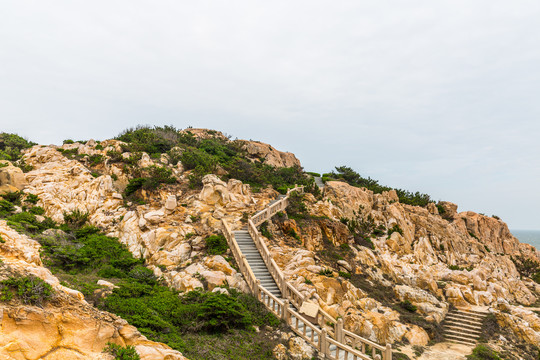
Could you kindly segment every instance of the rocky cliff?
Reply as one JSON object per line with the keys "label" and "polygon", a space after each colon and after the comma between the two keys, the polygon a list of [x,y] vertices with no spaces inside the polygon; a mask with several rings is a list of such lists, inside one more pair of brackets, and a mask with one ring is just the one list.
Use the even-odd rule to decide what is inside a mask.
{"label": "rocky cliff", "polygon": [[[394,190],[379,194],[338,181],[328,181],[322,194],[307,194],[299,201],[306,208],[299,213],[280,214],[262,227],[273,257],[297,289],[333,316],[343,318],[346,329],[377,342],[423,346],[441,340],[440,326],[451,306],[491,308],[501,326],[510,329],[517,340],[540,346],[540,320],[532,310],[523,307],[535,305],[540,294],[540,286],[515,266],[520,263],[540,263],[540,254],[532,246],[519,243],[503,221],[471,212],[457,212],[457,205],[447,202],[420,207],[401,204]],[[221,218],[238,230],[249,216],[263,208],[279,194],[271,186],[259,187],[254,191],[251,186],[226,175],[236,167],[219,165],[214,174],[205,175],[197,186],[192,186],[197,170],[174,160],[172,153],[154,154],[127,152],[125,143],[117,139],[102,142],[68,143],[61,146],[34,146],[24,151],[23,161],[33,169],[25,173],[7,161],[0,171],[0,193],[19,191],[38,196],[43,218],[48,217],[61,225],[66,214],[75,211],[88,214],[89,222],[126,245],[131,253],[144,259],[146,265],[169,286],[183,292],[201,288],[211,292],[225,286],[243,291],[249,290],[230,253],[215,256],[209,253],[204,238],[221,232]],[[3,303],[2,332],[0,339],[0,354],[13,359],[108,358],[102,351],[108,342],[135,346],[143,359],[182,359],[181,354],[163,344],[150,341],[119,317],[99,310],[88,304],[81,293],[62,285],[41,262],[39,243],[11,229],[6,222],[0,221],[2,277],[36,275],[54,287],[56,297],[42,308],[13,301]],[[281,152],[266,144],[236,140],[233,147],[252,163],[263,162],[278,169],[299,167],[300,163],[293,154]],[[126,196],[126,189],[154,168],[167,169],[174,180],[153,188],[138,187],[134,196]],[[201,129],[187,129],[195,139],[217,139],[226,145],[230,140],[222,133]]]}

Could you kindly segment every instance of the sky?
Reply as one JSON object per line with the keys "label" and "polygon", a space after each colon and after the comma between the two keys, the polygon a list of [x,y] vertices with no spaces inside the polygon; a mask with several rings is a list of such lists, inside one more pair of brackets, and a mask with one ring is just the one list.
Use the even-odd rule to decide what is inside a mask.
{"label": "sky", "polygon": [[308,171],[325,172],[343,164],[386,185],[430,194],[434,200],[446,200],[459,204],[459,211],[473,211],[500,216],[513,229],[540,229],[540,140],[540,3],[536,1],[461,0],[417,1],[303,1],[159,1],[3,0],[0,6],[0,131],[17,133],[40,144],[59,144],[65,139],[106,139],[118,135],[123,129],[140,124],[204,127],[219,130],[235,138],[261,140],[280,150],[294,152]]}

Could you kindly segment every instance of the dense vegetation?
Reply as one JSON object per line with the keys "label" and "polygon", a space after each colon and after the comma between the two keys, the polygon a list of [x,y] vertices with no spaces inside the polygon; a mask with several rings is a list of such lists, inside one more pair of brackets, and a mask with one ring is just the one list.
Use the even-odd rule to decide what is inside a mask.
{"label": "dense vegetation", "polygon": [[502,360],[502,359],[496,351],[487,346],[483,344],[479,344],[473,349],[472,354],[467,356],[467,360]]}
{"label": "dense vegetation", "polygon": [[[101,309],[109,311],[122,317],[150,339],[166,343],[173,348],[183,352],[188,358],[205,359],[241,359],[250,358],[271,359],[274,342],[253,331],[253,327],[280,326],[280,321],[252,296],[228,288],[228,294],[207,292],[202,289],[184,294],[167,287],[143,263],[143,259],[134,257],[118,239],[104,235],[99,228],[87,224],[89,214],[79,211],[64,214],[65,224],[57,225],[52,220],[39,218],[34,212],[44,213],[36,204],[39,200],[36,196],[19,193],[8,193],[0,203],[0,218],[8,219],[9,226],[36,239],[42,244],[42,260],[65,285],[81,291],[87,300]],[[17,277],[0,282],[0,300],[7,301],[16,296],[25,303],[40,305],[51,296],[52,289],[40,279],[32,277]],[[119,359],[137,359],[132,349],[110,346],[107,350]],[[223,252],[226,242],[220,234],[207,238],[207,242],[212,251],[218,253]],[[105,296],[107,289],[97,285],[97,280],[104,278],[117,285],[110,295]],[[210,353],[206,346],[201,347],[201,338],[215,346]],[[22,212],[15,214],[17,205]]]}
{"label": "dense vegetation", "polygon": [[25,139],[15,134],[8,133],[2,132],[0,135],[0,160],[5,160],[16,161],[20,159],[21,155],[21,150],[28,148],[36,144]]}
{"label": "dense vegetation", "polygon": [[428,203],[432,201],[429,195],[418,192],[411,192],[403,189],[393,188],[379,184],[379,182],[369,177],[365,178],[353,170],[352,168],[344,166],[335,167],[336,171],[329,174],[325,174],[324,180],[336,179],[344,181],[354,186],[367,188],[377,194],[381,193],[385,191],[394,190],[396,191],[400,202],[406,204],[425,207]]}
{"label": "dense vegetation", "polygon": [[190,183],[192,187],[200,187],[202,176],[221,170],[224,174],[225,180],[229,178],[237,179],[249,184],[255,189],[270,185],[284,193],[288,188],[296,184],[309,186],[312,192],[319,190],[314,185],[311,177],[305,175],[300,167],[280,168],[275,168],[260,161],[250,161],[240,141],[231,140],[211,130],[207,133],[212,137],[206,138],[196,138],[188,129],[181,131],[171,126],[158,127],[140,126],[123,131],[117,138],[127,143],[125,150],[133,153],[145,152],[155,159],[163,154],[168,154],[170,162],[174,165],[180,161],[186,170],[191,170]]}

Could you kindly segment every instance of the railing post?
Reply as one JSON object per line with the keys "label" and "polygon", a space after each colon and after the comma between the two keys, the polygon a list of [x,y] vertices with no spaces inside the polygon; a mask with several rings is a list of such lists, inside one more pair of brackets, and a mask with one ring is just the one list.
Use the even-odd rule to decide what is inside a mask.
{"label": "railing post", "polygon": [[391,344],[387,344],[386,347],[385,351],[384,360],[392,360],[392,348]]}
{"label": "railing post", "polygon": [[289,317],[289,301],[286,299],[285,298],[283,305],[282,318],[287,325],[289,325],[288,319]]}
{"label": "railing post", "polygon": [[340,318],[337,320],[336,329],[336,340],[340,342],[343,342],[343,320],[344,319]]}
{"label": "railing post", "polygon": [[377,360],[381,360],[381,356],[378,354],[376,355],[375,355],[374,359]]}
{"label": "railing post", "polygon": [[260,287],[259,289],[260,284],[260,280],[258,278],[255,283],[255,297],[259,300],[261,300],[260,295]]}
{"label": "railing post", "polygon": [[327,342],[326,336],[327,338],[327,333],[326,329],[323,328],[321,332],[320,339],[320,347],[319,351],[323,354],[323,358],[327,359],[326,358],[327,353],[328,349]]}

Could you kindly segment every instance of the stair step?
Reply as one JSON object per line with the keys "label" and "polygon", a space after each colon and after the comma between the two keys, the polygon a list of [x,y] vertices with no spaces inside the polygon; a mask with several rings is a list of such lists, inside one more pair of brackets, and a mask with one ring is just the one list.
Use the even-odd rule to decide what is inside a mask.
{"label": "stair step", "polygon": [[481,333],[481,331],[477,330],[468,329],[457,325],[445,325],[444,327],[445,331],[457,331],[473,335],[479,336]]}
{"label": "stair step", "polygon": [[465,320],[467,320],[473,322],[482,322],[483,318],[479,318],[472,316],[467,315],[462,313],[455,312],[451,312],[446,316],[451,316]]}
{"label": "stair step", "polygon": [[482,325],[482,322],[480,321],[473,320],[457,317],[456,316],[451,314],[446,316],[446,319],[451,320],[453,320],[457,322],[461,322],[473,325],[480,326]]}
{"label": "stair step", "polygon": [[444,334],[444,337],[448,340],[455,340],[474,346],[476,343],[476,341],[468,338],[456,335],[446,334]]}
{"label": "stair step", "polygon": [[457,322],[459,321],[445,319],[445,324],[449,324],[448,325],[460,327],[476,331],[480,331],[482,327],[480,326],[482,325],[474,325],[468,324],[461,322]]}
{"label": "stair step", "polygon": [[470,340],[475,341],[478,339],[479,335],[473,335],[464,333],[459,330],[455,330],[445,329],[444,332],[445,336],[447,334],[459,336],[470,339]]}

